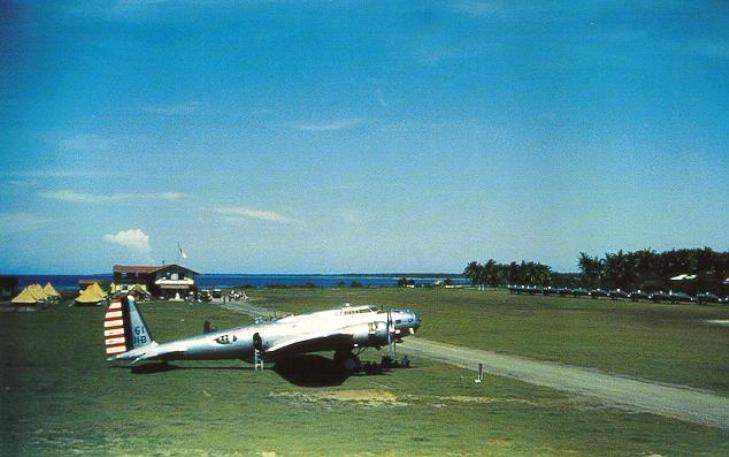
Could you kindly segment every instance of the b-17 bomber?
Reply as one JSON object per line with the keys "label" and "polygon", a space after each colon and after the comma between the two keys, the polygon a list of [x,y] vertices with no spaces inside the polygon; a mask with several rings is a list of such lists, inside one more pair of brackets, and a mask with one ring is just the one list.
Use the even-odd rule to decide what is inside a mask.
{"label": "b-17 bomber", "polygon": [[106,351],[109,361],[129,361],[131,366],[147,361],[240,359],[247,361],[276,361],[300,354],[323,351],[334,351],[334,361],[349,371],[356,371],[360,365],[358,354],[365,348],[391,346],[404,337],[414,334],[421,324],[419,315],[411,310],[380,310],[375,305],[350,306],[298,315],[291,315],[268,322],[222,330],[211,330],[207,324],[202,334],[164,343],[155,341],[132,296],[116,298],[107,308],[104,324]]}

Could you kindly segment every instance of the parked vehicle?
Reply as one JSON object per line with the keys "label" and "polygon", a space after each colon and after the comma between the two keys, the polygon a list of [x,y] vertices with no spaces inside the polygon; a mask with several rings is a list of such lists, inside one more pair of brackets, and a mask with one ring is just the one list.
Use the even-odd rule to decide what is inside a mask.
{"label": "parked vehicle", "polygon": [[655,302],[668,301],[670,300],[670,296],[669,294],[662,291],[658,291],[650,295],[650,300]]}
{"label": "parked vehicle", "polygon": [[590,294],[591,298],[596,299],[599,297],[608,297],[609,293],[605,290],[601,289],[595,289],[590,292]]}
{"label": "parked vehicle", "polygon": [[619,299],[625,299],[629,298],[629,294],[626,292],[619,289],[609,291],[608,295],[609,297],[610,298],[614,300]]}
{"label": "parked vehicle", "polygon": [[718,296],[714,294],[709,292],[707,292],[703,293],[697,294],[696,298],[698,302],[698,303],[702,304],[703,303],[721,303],[721,298]]}
{"label": "parked vehicle", "polygon": [[590,295],[590,291],[587,290],[582,288],[576,288],[571,291],[571,295],[572,294],[574,298],[581,297],[585,297]]}
{"label": "parked vehicle", "polygon": [[696,299],[686,293],[682,292],[674,292],[669,295],[669,297],[672,303],[680,302],[681,303],[692,303],[696,301]]}
{"label": "parked vehicle", "polygon": [[640,299],[644,299],[646,300],[650,299],[650,294],[646,292],[639,290],[635,291],[634,291],[629,294],[629,298],[633,301],[636,301]]}

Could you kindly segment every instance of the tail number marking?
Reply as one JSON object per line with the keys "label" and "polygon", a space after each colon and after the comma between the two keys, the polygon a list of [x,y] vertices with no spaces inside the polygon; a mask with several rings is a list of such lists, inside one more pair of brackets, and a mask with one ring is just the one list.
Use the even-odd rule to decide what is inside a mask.
{"label": "tail number marking", "polygon": [[147,332],[144,332],[140,326],[135,326],[133,331],[134,335],[133,339],[134,345],[141,344],[146,344],[148,340],[146,333]]}

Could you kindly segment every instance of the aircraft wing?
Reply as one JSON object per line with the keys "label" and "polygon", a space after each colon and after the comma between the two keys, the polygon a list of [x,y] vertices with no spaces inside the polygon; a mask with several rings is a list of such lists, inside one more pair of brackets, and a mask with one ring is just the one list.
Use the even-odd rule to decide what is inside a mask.
{"label": "aircraft wing", "polygon": [[266,353],[272,355],[278,355],[332,350],[343,349],[350,349],[353,345],[353,335],[339,331],[331,332],[324,332],[312,333],[301,335],[275,342],[272,346],[265,350]]}

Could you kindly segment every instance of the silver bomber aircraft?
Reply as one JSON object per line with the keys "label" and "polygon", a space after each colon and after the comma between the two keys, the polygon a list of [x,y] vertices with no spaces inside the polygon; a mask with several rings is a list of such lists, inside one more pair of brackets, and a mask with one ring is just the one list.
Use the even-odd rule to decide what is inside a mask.
{"label": "silver bomber aircraft", "polygon": [[275,361],[294,355],[322,351],[335,351],[334,361],[349,370],[355,370],[359,365],[358,353],[368,347],[381,348],[414,333],[421,323],[420,317],[412,310],[397,310],[383,311],[372,305],[362,306],[346,306],[341,308],[298,315],[291,315],[271,322],[223,330],[209,330],[207,325],[203,334],[165,343],[159,343],[154,340],[132,296],[115,299],[108,307],[104,323],[106,350],[109,361],[131,361],[130,366],[146,361],[201,360],[240,359],[252,362],[257,351],[262,360]]}

